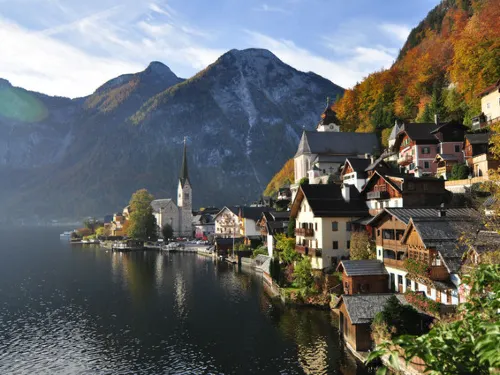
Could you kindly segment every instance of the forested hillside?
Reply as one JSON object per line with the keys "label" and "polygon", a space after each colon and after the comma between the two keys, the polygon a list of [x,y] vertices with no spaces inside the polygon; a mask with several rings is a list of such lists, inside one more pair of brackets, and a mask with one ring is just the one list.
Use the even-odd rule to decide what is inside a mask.
{"label": "forested hillside", "polygon": [[480,91],[500,78],[500,4],[498,0],[443,0],[417,27],[412,30],[396,61],[390,69],[373,73],[345,93],[342,99],[333,104],[344,129],[361,132],[380,131],[384,142],[395,119],[423,122],[433,121],[434,114],[438,114],[442,120],[454,119],[463,120],[465,124],[470,124],[472,117],[480,113],[480,101],[476,96]]}
{"label": "forested hillside", "polygon": [[273,196],[277,193],[279,188],[289,183],[294,183],[294,159],[292,158],[287,161],[284,166],[271,180],[267,186],[264,192],[264,196]]}

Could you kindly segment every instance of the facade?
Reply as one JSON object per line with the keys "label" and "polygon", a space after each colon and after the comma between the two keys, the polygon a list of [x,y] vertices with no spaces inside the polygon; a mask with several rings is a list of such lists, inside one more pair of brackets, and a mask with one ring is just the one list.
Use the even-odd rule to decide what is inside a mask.
{"label": "facade", "polygon": [[256,207],[240,206],[238,212],[239,220],[240,228],[239,228],[241,236],[247,238],[256,238],[261,236],[261,228],[258,224],[261,217],[264,212],[269,212],[273,211],[271,207],[267,207],[257,206]]}
{"label": "facade", "polygon": [[344,294],[348,295],[357,294],[382,293],[389,292],[388,283],[388,274],[382,261],[374,259],[372,260],[342,260],[337,267],[337,272],[342,272],[342,283]]}
{"label": "facade", "polygon": [[471,177],[482,177],[489,178],[489,169],[497,169],[500,165],[499,161],[494,158],[489,151],[489,145],[491,137],[491,132],[482,132],[484,133],[466,134],[464,142],[464,149],[465,161],[469,167],[471,172]]}
{"label": "facade", "polygon": [[261,229],[261,236],[263,239],[264,243],[267,248],[269,257],[273,257],[275,246],[275,237],[277,234],[286,233],[288,228],[290,212],[273,212],[263,212],[261,217],[257,224]]}
{"label": "facade", "polygon": [[201,213],[193,217],[193,225],[195,234],[194,238],[200,239],[207,240],[209,236],[215,235],[215,222],[212,215],[208,213]]}
{"label": "facade", "polygon": [[419,178],[406,174],[383,174],[376,171],[368,181],[360,194],[366,199],[366,203],[372,215],[376,215],[386,207],[390,208],[399,207],[435,207],[447,202],[450,193],[446,192],[444,180],[431,177],[423,177]]}
{"label": "facade", "polygon": [[187,151],[186,140],[184,140],[184,145],[183,158],[179,180],[177,195],[177,206],[172,199],[161,199],[155,200],[151,203],[159,230],[166,224],[171,225],[175,236],[189,237],[193,237],[193,229],[192,224],[193,220],[192,207],[192,188],[188,174]]}
{"label": "facade", "polygon": [[403,128],[398,134],[392,150],[398,152],[398,164],[401,170],[417,177],[435,175],[437,171],[437,165],[434,161],[437,154],[445,155],[449,158],[455,158],[459,163],[463,162],[463,154],[462,149],[464,136],[466,127],[456,122],[439,123],[436,116],[436,123],[412,123],[404,124]]}
{"label": "facade", "polygon": [[310,257],[313,268],[321,269],[337,265],[338,261],[349,256],[350,239],[352,228],[352,222],[368,215],[368,211],[356,188],[351,185],[322,184],[318,185],[304,185],[300,186],[292,206],[290,217],[296,220],[296,251]]}
{"label": "facade", "polygon": [[500,120],[500,79],[496,83],[490,86],[484,90],[477,96],[481,98],[481,107],[482,111],[481,115],[478,116],[473,119],[472,129],[476,130],[485,127],[492,123],[496,122]]}
{"label": "facade", "polygon": [[455,165],[459,164],[459,159],[455,155],[445,154],[437,154],[433,162],[436,164],[436,178],[442,178],[446,180],[451,177],[452,170]]}
{"label": "facade", "polygon": [[229,207],[225,206],[214,218],[215,224],[215,236],[219,238],[241,238],[240,227],[239,207],[235,206]]}

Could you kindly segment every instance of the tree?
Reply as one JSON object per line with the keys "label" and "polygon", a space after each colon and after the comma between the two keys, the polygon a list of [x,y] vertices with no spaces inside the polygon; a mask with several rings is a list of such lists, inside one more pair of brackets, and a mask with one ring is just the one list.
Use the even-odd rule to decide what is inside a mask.
{"label": "tree", "polygon": [[299,184],[300,185],[309,185],[309,179],[306,177],[304,177],[300,179]]}
{"label": "tree", "polygon": [[295,250],[295,239],[287,237],[283,234],[277,234],[276,237],[276,248],[279,253],[280,260],[285,264],[288,265],[292,264],[299,258],[299,254]]}
{"label": "tree", "polygon": [[151,204],[154,198],[146,189],[142,189],[135,192],[132,196],[130,202],[131,212],[129,221],[128,236],[136,239],[145,240],[156,238],[156,220],[153,214],[153,210]]}
{"label": "tree", "polygon": [[298,261],[295,267],[293,275],[294,280],[297,286],[301,288],[308,288],[313,285],[314,279],[312,273],[312,268],[310,260],[308,257],[304,257],[299,261]]}
{"label": "tree", "polygon": [[170,224],[166,223],[166,225],[165,223],[161,229],[161,232],[164,239],[167,240],[173,237],[173,230]]}
{"label": "tree", "polygon": [[295,218],[290,218],[287,229],[287,236],[290,238],[294,238],[295,236],[295,230],[296,222]]}
{"label": "tree", "polygon": [[109,236],[110,234],[110,230],[103,226],[96,229],[95,234],[99,237],[105,236]]}
{"label": "tree", "polygon": [[95,231],[98,227],[102,225],[97,219],[93,218],[87,218],[89,219],[85,219],[83,222],[84,227],[89,229],[92,233],[95,233]]}
{"label": "tree", "polygon": [[[500,371],[500,356],[498,350],[500,346],[500,319],[498,313],[500,306],[500,265],[496,265],[481,265],[470,275],[464,277],[464,283],[470,287],[468,302],[458,305],[458,318],[450,322],[438,321],[429,333],[419,336],[403,335],[393,340],[394,344],[398,345],[404,350],[403,357],[407,362],[416,357],[421,358],[425,363],[427,373],[431,375],[463,375],[467,374],[488,375]],[[367,363],[386,354],[390,356],[389,362],[394,369],[398,370],[398,352],[391,351],[392,343],[387,342],[382,344],[368,356]],[[387,369],[381,368],[377,374],[385,374]]]}
{"label": "tree", "polygon": [[469,167],[465,164],[456,164],[454,165],[453,165],[451,173],[450,180],[458,180],[467,179],[469,174]]}
{"label": "tree", "polygon": [[373,242],[366,231],[359,231],[351,233],[350,248],[350,259],[352,260],[375,259],[375,247]]}

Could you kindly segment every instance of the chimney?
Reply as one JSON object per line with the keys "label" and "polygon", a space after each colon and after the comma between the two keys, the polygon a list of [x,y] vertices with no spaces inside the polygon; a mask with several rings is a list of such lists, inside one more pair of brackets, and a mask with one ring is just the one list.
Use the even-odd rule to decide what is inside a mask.
{"label": "chimney", "polygon": [[341,189],[342,194],[343,198],[346,202],[350,202],[350,185],[344,184],[342,184]]}
{"label": "chimney", "polygon": [[437,114],[434,115],[435,124],[438,125],[439,125],[439,115]]}
{"label": "chimney", "polygon": [[373,164],[375,160],[374,156],[372,155],[370,155],[370,164]]}
{"label": "chimney", "polygon": [[369,159],[370,158],[370,154],[366,153],[365,152],[364,157],[365,159]]}

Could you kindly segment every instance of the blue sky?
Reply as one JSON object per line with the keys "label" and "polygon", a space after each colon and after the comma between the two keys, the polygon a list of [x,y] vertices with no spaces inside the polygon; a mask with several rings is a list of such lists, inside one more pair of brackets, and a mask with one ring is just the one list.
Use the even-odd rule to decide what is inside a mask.
{"label": "blue sky", "polygon": [[242,49],[252,47],[269,49],[285,62],[302,71],[313,71],[344,87],[350,87],[372,72],[391,65],[411,29],[437,4],[438,0],[184,0],[0,0],[0,77],[10,80],[14,85],[50,94],[73,97],[88,95],[104,82],[120,74],[141,71],[153,60],[161,61],[170,67],[178,76],[187,78],[216,60],[220,55],[232,48]]}

